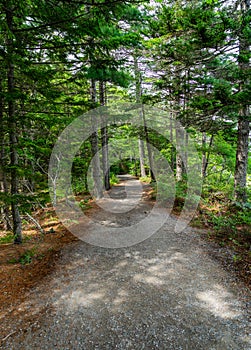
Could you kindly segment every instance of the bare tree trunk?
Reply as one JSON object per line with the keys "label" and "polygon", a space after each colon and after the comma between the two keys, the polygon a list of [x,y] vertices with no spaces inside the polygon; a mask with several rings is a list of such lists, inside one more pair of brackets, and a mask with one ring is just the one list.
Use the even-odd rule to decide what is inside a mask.
{"label": "bare tree trunk", "polygon": [[201,171],[203,179],[206,175],[206,148],[205,150],[206,146],[206,134],[204,131],[202,134],[202,166]]}
{"label": "bare tree trunk", "polygon": [[184,171],[187,172],[188,162],[188,145],[189,143],[188,134],[186,131],[185,136],[185,141],[184,139],[185,145],[185,153],[184,166],[184,168],[185,166]]}
{"label": "bare tree trunk", "polygon": [[[239,119],[238,124],[237,150],[236,155],[236,162],[234,179],[235,195],[235,200],[241,202],[246,202],[247,198],[246,187],[247,169],[248,159],[249,132],[250,128],[250,123],[248,119]],[[247,107],[242,109],[242,117],[248,117]]]}
{"label": "bare tree trunk", "polygon": [[148,130],[146,122],[145,115],[144,107],[143,104],[141,110],[143,122],[144,128],[145,137],[147,146],[148,158],[149,159],[150,173],[151,178],[153,181],[157,181],[156,180],[154,173],[154,164],[153,155],[150,142]]}
{"label": "bare tree trunk", "polygon": [[[236,162],[234,180],[234,192],[235,200],[239,202],[247,202],[247,197],[246,185],[247,173],[249,140],[250,124],[249,117],[250,119],[250,105],[243,103],[239,113],[238,128],[237,141]],[[241,5],[243,27],[239,37],[239,67],[243,76],[243,80],[240,84],[239,88],[240,92],[245,90],[245,87],[248,82],[248,70],[250,69],[249,56],[250,52],[250,48],[247,36],[247,29],[249,25],[247,18],[249,15],[248,13],[250,9],[250,0],[242,0]]]}
{"label": "bare tree trunk", "polygon": [[37,220],[28,213],[26,213],[26,215],[30,221],[34,224],[35,224],[35,225],[40,232],[42,234],[46,233],[45,232]]}
{"label": "bare tree trunk", "polygon": [[[1,144],[0,161],[0,191],[6,195],[7,196],[9,191],[8,187],[8,183],[6,173],[6,162],[5,143],[4,123],[3,116],[3,112],[4,108],[2,94],[3,87],[2,86],[2,81],[0,77],[0,140]],[[7,230],[12,230],[11,224],[10,221],[10,216],[9,205],[5,203],[1,209],[1,215],[3,219],[4,225],[4,229]]]}
{"label": "bare tree trunk", "polygon": [[139,139],[138,142],[139,151],[140,165],[140,171],[141,177],[145,177],[146,175],[145,166],[144,162],[145,156],[144,144],[143,140]]}
{"label": "bare tree trunk", "polygon": [[13,13],[11,9],[6,9],[6,19],[8,28],[11,34],[7,40],[7,44],[9,57],[7,74],[8,82],[8,93],[10,97],[8,103],[8,126],[9,130],[10,152],[11,179],[11,191],[12,199],[11,204],[13,224],[14,243],[18,244],[22,243],[22,230],[21,219],[18,205],[16,197],[17,197],[18,193],[19,182],[17,169],[18,167],[17,136],[17,127],[15,111],[14,96],[15,89],[14,74],[13,53]]}
{"label": "bare tree trunk", "polygon": [[[187,108],[187,101],[189,101],[191,97],[190,88],[190,70],[188,69],[185,74],[185,84],[183,102],[183,111],[185,115]],[[184,152],[183,167],[183,171],[185,175],[187,171],[188,161],[188,134],[189,133],[185,132],[184,139]]]}
{"label": "bare tree trunk", "polygon": [[183,168],[182,163],[182,159],[179,153],[177,153],[176,156],[176,179],[179,183],[180,180],[181,182],[183,178],[182,173],[183,175],[182,168]]}
{"label": "bare tree trunk", "polygon": [[[139,69],[138,62],[136,55],[135,53],[134,58],[134,64],[135,84],[135,91],[136,103],[140,103],[141,101],[142,92],[141,79],[141,74]],[[144,142],[139,137],[138,145],[139,149],[140,167],[140,171],[141,177],[145,177],[146,176],[145,165],[145,157]]]}
{"label": "bare tree trunk", "polygon": [[[10,212],[7,204],[3,206],[3,209],[1,206],[1,215],[3,219],[4,227],[4,229],[8,231],[12,231],[12,226],[10,220]],[[0,190],[1,192],[6,194],[6,196],[8,192],[8,188],[7,183],[4,178],[3,180],[0,184]],[[5,176],[4,172],[2,175]]]}
{"label": "bare tree trunk", "polygon": [[[106,126],[101,129],[102,154],[102,164],[104,180],[104,184],[105,190],[109,190],[110,188],[110,169],[109,162],[108,141],[108,127]],[[105,82],[101,81],[99,83],[99,91],[100,103],[101,107],[106,105],[105,96]],[[102,119],[106,117],[102,115]]]}
{"label": "bare tree trunk", "polygon": [[179,92],[181,83],[180,80],[179,72],[175,72],[175,74],[177,81],[177,88],[176,95],[174,103],[175,103],[175,107],[174,105],[176,111],[175,116],[175,125],[176,147],[176,181],[178,182],[183,180],[185,173],[185,169],[184,165],[185,159],[185,132],[180,123],[178,120],[178,117],[180,110],[186,108],[184,107],[185,101],[185,96],[182,103],[181,97]]}
{"label": "bare tree trunk", "polygon": [[213,143],[213,135],[211,135],[209,144],[209,148],[207,152],[206,151],[206,133],[203,133],[202,136],[202,167],[201,174],[202,172],[202,177],[205,178],[207,174],[207,170],[209,162],[210,153],[210,149]]}
{"label": "bare tree trunk", "polygon": [[[175,152],[174,141],[174,137],[173,133],[174,135],[173,129],[174,131],[173,124],[173,114],[171,111],[170,122],[170,136],[171,152],[171,168],[173,172],[175,168]],[[172,106],[171,107],[172,109]]]}
{"label": "bare tree trunk", "polygon": [[184,154],[185,149],[184,145],[185,139],[185,134],[183,129],[178,122],[177,124],[176,122],[176,143],[177,147],[176,158],[176,180],[178,181],[182,181],[185,173],[183,160],[181,154],[185,155]]}
{"label": "bare tree trunk", "polygon": [[[91,137],[91,146],[92,154],[93,176],[94,184],[95,196],[98,200],[99,199],[103,197],[103,190],[101,174],[100,161],[98,151],[99,153],[98,140],[98,132],[96,127],[97,125],[97,119],[93,113],[92,118],[92,129],[93,131]],[[91,99],[94,105],[96,102],[96,84],[94,79],[92,79],[91,82],[91,89],[90,93],[91,95]]]}
{"label": "bare tree trunk", "polygon": [[[5,167],[5,156],[6,158],[5,151],[4,138],[1,138],[1,158],[0,162],[1,162],[0,182],[0,191],[6,195],[7,196],[8,196],[9,190]],[[10,221],[10,214],[9,205],[5,203],[1,209],[1,214],[3,218],[4,226],[5,230],[12,230],[12,227]],[[1,120],[0,122],[1,124]]]}

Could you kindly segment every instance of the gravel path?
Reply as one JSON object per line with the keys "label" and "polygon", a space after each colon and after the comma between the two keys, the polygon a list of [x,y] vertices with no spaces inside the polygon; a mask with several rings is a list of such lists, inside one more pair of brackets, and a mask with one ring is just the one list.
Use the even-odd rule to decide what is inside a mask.
{"label": "gravel path", "polygon": [[[34,324],[24,331],[18,332],[6,340],[1,348],[10,350],[27,349],[58,349],[62,350],[71,349],[108,349],[135,350],[144,349],[231,350],[251,349],[248,301],[250,301],[250,293],[217,263],[208,254],[209,245],[188,227],[183,233],[174,233],[175,218],[171,218],[158,232],[145,241],[129,248],[111,249],[96,247],[80,241],[72,244],[64,250],[55,273],[48,278],[48,284],[34,289],[30,299],[20,306],[27,313],[30,309],[35,314],[45,310]],[[152,209],[150,203],[142,201],[127,219],[131,222],[137,219],[137,210],[141,217]],[[108,218],[111,221],[125,219],[125,214],[118,213]],[[101,210],[94,217],[98,220],[107,219],[107,213]],[[123,186],[118,186],[115,190],[114,199],[118,190],[123,192]]]}

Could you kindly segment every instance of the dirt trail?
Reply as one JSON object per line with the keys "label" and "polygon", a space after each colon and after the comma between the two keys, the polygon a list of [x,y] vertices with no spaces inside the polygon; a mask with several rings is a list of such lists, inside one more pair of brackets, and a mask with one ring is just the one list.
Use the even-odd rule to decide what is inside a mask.
{"label": "dirt trail", "polygon": [[[243,285],[239,283],[214,260],[208,254],[209,246],[190,227],[181,233],[174,233],[176,219],[171,217],[151,238],[129,248],[109,249],[90,245],[81,241],[75,242],[63,250],[62,256],[54,273],[46,279],[47,283],[33,290],[29,299],[20,306],[25,314],[36,316],[36,320],[26,331],[18,331],[2,343],[1,349],[47,349],[101,349],[128,349],[135,350],[144,349],[231,350],[251,349],[249,314],[250,293]],[[134,209],[126,213],[117,212],[109,215],[103,210],[89,211],[93,218],[107,227],[119,227],[135,223],[147,216],[152,209],[153,204],[143,198]],[[127,197],[123,183],[114,187],[110,196],[119,200]]]}

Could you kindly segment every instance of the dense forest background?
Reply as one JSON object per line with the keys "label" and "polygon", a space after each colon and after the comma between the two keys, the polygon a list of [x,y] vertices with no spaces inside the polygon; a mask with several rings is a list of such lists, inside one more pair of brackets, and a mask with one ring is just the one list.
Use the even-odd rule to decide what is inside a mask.
{"label": "dense forest background", "polygon": [[[22,222],[27,216],[32,219],[34,211],[47,205],[50,200],[48,186],[48,169],[51,151],[58,137],[67,125],[80,115],[100,106],[118,105],[122,102],[141,103],[167,110],[171,122],[171,134],[169,142],[148,127],[136,128],[128,124],[94,130],[93,134],[81,147],[75,157],[72,169],[72,187],[76,195],[88,193],[87,173],[93,155],[102,147],[102,155],[93,166],[95,192],[97,197],[102,197],[104,189],[109,190],[111,184],[116,183],[118,173],[129,173],[141,177],[142,181],[151,182],[154,190],[154,175],[151,170],[152,158],[150,143],[168,160],[176,179],[176,211],[182,210],[187,186],[186,163],[172,143],[175,138],[186,149],[187,135],[194,140],[201,159],[201,175],[203,179],[202,195],[194,223],[213,227],[225,241],[250,252],[251,194],[251,162],[249,154],[250,128],[250,98],[251,94],[250,71],[251,10],[249,0],[223,1],[217,0],[169,1],[71,0],[53,1],[34,0],[30,1],[0,0],[0,26],[1,30],[0,59],[0,129],[1,155],[0,159],[1,211],[1,228],[17,243],[22,243]],[[121,151],[116,162],[109,168],[109,154],[107,145],[112,139],[116,144],[116,149]],[[182,124],[186,133],[177,127],[177,122]],[[108,167],[109,171],[101,172]]]}

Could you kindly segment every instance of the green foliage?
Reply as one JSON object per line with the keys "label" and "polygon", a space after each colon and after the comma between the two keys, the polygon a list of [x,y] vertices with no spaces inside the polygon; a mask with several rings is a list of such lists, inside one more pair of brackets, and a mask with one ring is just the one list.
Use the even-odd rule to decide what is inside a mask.
{"label": "green foliage", "polygon": [[[187,196],[187,184],[185,181],[177,182],[176,183],[174,188],[173,183],[167,183],[167,182],[164,175],[158,176],[157,183],[152,181],[151,185],[153,188],[152,198],[155,199],[158,194],[158,199],[163,202],[167,201],[168,203],[173,205],[174,209],[176,209],[181,210],[184,204],[186,196]],[[174,203],[169,203],[170,199],[174,199]]]}
{"label": "green foliage", "polygon": [[219,235],[224,234],[224,236],[227,236],[230,241],[237,246],[243,245],[243,236],[245,239],[245,246],[249,240],[249,246],[245,248],[249,248],[251,245],[251,209],[240,210],[231,206],[230,209],[223,213],[209,213],[209,222],[213,227]]}
{"label": "green foliage", "polygon": [[187,183],[185,181],[181,181],[176,183],[176,197],[179,198],[185,198],[187,193]]}
{"label": "green foliage", "polygon": [[28,250],[21,255],[18,261],[20,263],[23,265],[29,264],[33,261],[32,260],[36,253],[36,249],[34,248],[35,249]]}
{"label": "green foliage", "polygon": [[0,237],[0,244],[12,243],[14,239],[13,233],[9,232],[7,232],[7,233]]}
{"label": "green foliage", "polygon": [[[32,248],[34,249],[27,250],[23,253],[22,253],[18,259],[14,258],[9,260],[8,262],[12,264],[20,263],[22,265],[27,265],[31,263],[35,257],[38,257],[37,254],[37,248]],[[42,258],[42,256],[38,256],[40,257],[38,258]]]}
{"label": "green foliage", "polygon": [[119,183],[119,180],[115,173],[110,173],[110,185],[112,186]]}
{"label": "green foliage", "polygon": [[80,201],[79,204],[79,205],[82,210],[86,210],[91,208],[91,205],[89,203],[89,199],[84,199]]}
{"label": "green foliage", "polygon": [[87,187],[86,186],[85,179],[81,178],[75,178],[72,184],[72,188],[73,192],[75,195],[88,193]]}
{"label": "green foliage", "polygon": [[[14,240],[14,236],[12,232],[6,231],[8,232],[5,232],[3,236],[0,237],[0,244],[2,244],[13,243]],[[23,242],[26,242],[32,239],[30,236],[26,235],[24,235],[23,238]]]}
{"label": "green foliage", "polygon": [[243,256],[237,255],[234,254],[233,257],[233,261],[234,263],[238,263],[238,262],[242,261],[243,258],[241,257]]}
{"label": "green foliage", "polygon": [[143,176],[145,177],[141,177],[138,179],[142,182],[149,184],[151,183],[151,177],[149,176]]}
{"label": "green foliage", "polygon": [[221,232],[223,229],[226,233],[227,231],[229,235],[236,233],[236,218],[228,217],[224,215],[222,216],[211,214],[211,217],[209,221],[213,226],[213,227],[216,231]]}
{"label": "green foliage", "polygon": [[[0,51],[1,66],[0,103],[1,146],[4,152],[0,166],[6,176],[7,190],[0,193],[0,205],[10,210],[12,204],[17,204],[21,213],[30,212],[49,202],[47,179],[49,158],[54,144],[61,131],[75,118],[101,103],[97,90],[95,103],[90,98],[90,80],[106,82],[106,95],[108,104],[120,104],[121,100],[134,101],[136,74],[132,65],[132,57],[136,54],[139,64],[139,79],[141,84],[140,101],[149,104],[159,104],[168,110],[167,116],[173,115],[172,139],[175,140],[175,117],[183,124],[196,143],[199,155],[207,157],[208,165],[203,187],[203,200],[208,206],[231,203],[233,199],[234,177],[237,140],[237,122],[240,117],[240,107],[250,104],[251,88],[248,78],[251,68],[243,69],[243,65],[248,64],[250,57],[249,49],[238,53],[233,47],[238,46],[242,37],[250,44],[250,11],[243,13],[238,8],[234,13],[230,5],[211,0],[179,3],[180,1],[166,2],[158,1],[158,7],[121,1],[100,3],[95,1],[87,6],[78,1],[69,2],[21,1],[12,6],[7,2],[1,5],[0,34],[2,45]],[[119,182],[116,175],[128,173],[140,176],[140,166],[137,152],[138,138],[147,139],[144,127],[135,128],[130,125],[122,125],[117,128],[109,126],[109,138],[114,144],[115,154],[111,160],[111,185]],[[75,157],[72,167],[72,188],[75,195],[88,193],[87,174],[92,156],[90,140],[86,140]],[[250,225],[250,203],[235,203],[236,211],[225,215],[215,214],[210,215],[210,222],[218,233],[226,229],[236,235],[238,225],[245,227]],[[149,140],[169,162],[175,175],[175,147],[163,136],[148,128]],[[9,140],[12,127],[9,123],[9,103],[14,103],[17,140],[18,164],[12,164]],[[187,184],[185,180],[176,184],[175,206],[181,210],[187,195]],[[155,193],[159,191],[162,201],[167,200],[173,189],[163,178],[159,178],[158,190],[153,183]],[[10,61],[14,66],[14,89],[9,90],[7,75]],[[13,170],[18,178],[18,193],[11,193],[10,186]],[[251,160],[249,156],[247,190],[251,202]],[[13,30],[8,27],[6,20],[6,7],[13,13]],[[84,210],[89,208],[88,200],[82,200],[79,205]],[[0,242],[12,242],[13,236],[8,233]],[[30,251],[21,260],[28,263],[33,257]],[[201,143],[201,131],[206,132],[206,145]],[[148,176],[140,180],[147,182],[151,181]],[[148,174],[150,166],[144,165]],[[213,135],[213,142],[208,141]],[[99,132],[99,149],[101,144]]]}
{"label": "green foliage", "polygon": [[159,201],[163,203],[164,203],[167,201],[171,200],[174,194],[174,190],[173,185],[174,184],[168,183],[163,179],[158,179],[157,186],[157,196]]}
{"label": "green foliage", "polygon": [[136,176],[140,173],[139,168],[139,160],[135,159],[122,159],[111,165],[111,173],[116,174],[114,175],[125,174],[131,174]]}

